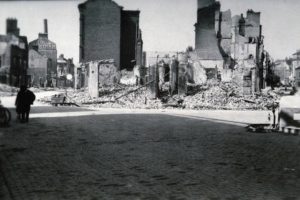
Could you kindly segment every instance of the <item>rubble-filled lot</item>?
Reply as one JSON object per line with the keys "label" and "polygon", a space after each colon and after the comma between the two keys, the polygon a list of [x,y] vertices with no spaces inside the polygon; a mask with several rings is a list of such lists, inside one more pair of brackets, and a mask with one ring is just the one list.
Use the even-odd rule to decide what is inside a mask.
{"label": "rubble-filled lot", "polygon": [[[0,97],[15,96],[16,96],[19,90],[19,88],[0,83]],[[44,88],[30,87],[32,88],[28,88],[33,92],[36,93],[46,91],[53,91],[58,89],[52,88]]]}
{"label": "rubble-filled lot", "polygon": [[[188,86],[188,95],[184,96],[175,95],[170,97],[169,92],[169,86],[167,82],[160,93],[159,99],[151,99],[150,91],[145,87],[136,86],[116,85],[113,87],[103,87],[99,89],[99,98],[92,99],[88,94],[87,89],[76,90],[67,90],[67,101],[91,107],[114,108],[131,108],[154,109],[170,108],[191,109],[210,109],[215,110],[219,109],[226,110],[268,110],[272,104],[279,101],[280,97],[274,91],[266,90],[264,92],[249,96],[242,95],[240,89],[232,83],[212,83],[200,86],[194,86],[192,85]],[[40,100],[50,102],[51,98],[45,98]]]}
{"label": "rubble-filled lot", "polygon": [[9,86],[4,84],[1,84],[0,82],[0,97],[9,96],[13,96],[17,94],[18,88]]}
{"label": "rubble-filled lot", "polygon": [[[100,88],[99,94],[99,98],[93,99],[88,96],[87,90],[73,91],[69,91],[67,94],[68,98],[67,99],[72,102],[79,104],[94,107],[125,108],[131,108],[156,109],[163,108],[163,104],[160,99],[150,99],[150,93],[146,87],[138,89],[138,86],[132,86],[118,85],[118,86],[106,88]],[[131,92],[135,90],[135,92]]]}
{"label": "rubble-filled lot", "polygon": [[236,86],[230,83],[224,83],[216,84],[210,87],[205,86],[198,89],[195,93],[184,98],[183,104],[185,108],[194,109],[213,109],[236,110],[264,110],[269,109],[274,103],[279,102],[280,96],[271,90],[267,90],[261,93],[257,93],[254,95],[242,95],[241,90]]}

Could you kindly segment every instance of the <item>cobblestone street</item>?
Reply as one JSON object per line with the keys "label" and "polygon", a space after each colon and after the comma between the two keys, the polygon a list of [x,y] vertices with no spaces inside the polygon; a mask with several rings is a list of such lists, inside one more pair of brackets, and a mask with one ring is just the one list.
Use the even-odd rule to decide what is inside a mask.
{"label": "cobblestone street", "polygon": [[52,107],[33,107],[32,115],[43,113],[49,117],[33,117],[28,124],[23,124],[13,121],[10,128],[0,128],[0,199],[7,200],[36,200],[85,199],[89,200],[112,199],[189,199],[229,200],[246,199],[294,200],[300,199],[300,137],[271,133],[248,133],[242,125],[240,126],[162,113],[152,114],[114,114],[58,117],[50,117],[53,112],[70,113],[80,113],[88,110],[76,108]]}

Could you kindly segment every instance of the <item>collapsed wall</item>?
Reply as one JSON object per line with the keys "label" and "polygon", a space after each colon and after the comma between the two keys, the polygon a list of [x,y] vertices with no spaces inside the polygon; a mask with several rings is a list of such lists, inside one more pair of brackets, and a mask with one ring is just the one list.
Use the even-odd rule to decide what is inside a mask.
{"label": "collapsed wall", "polygon": [[220,3],[213,0],[209,1],[205,0],[206,1],[198,1],[198,6],[197,17],[197,22],[195,25],[195,30],[196,34],[195,41],[195,50],[197,54],[200,59],[209,60],[223,60],[223,58],[220,52],[220,50],[218,46],[217,33],[216,35],[215,22],[216,24],[215,18],[216,12],[220,12]]}
{"label": "collapsed wall", "polygon": [[80,65],[76,66],[75,73],[75,89],[78,89],[88,87],[90,92],[91,91],[98,91],[99,86],[111,86],[119,82],[120,78],[120,74],[118,69],[113,59],[109,59],[111,60],[105,60],[93,61],[85,63],[80,63]]}
{"label": "collapsed wall", "polygon": [[[194,84],[201,84],[204,80],[212,78],[211,74],[223,82],[228,82],[235,81],[241,86],[241,90],[246,94],[252,94],[264,87],[264,78],[263,74],[264,62],[262,53],[264,48],[263,44],[262,29],[260,22],[260,12],[255,12],[252,10],[248,10],[245,19],[241,13],[241,15],[232,17],[230,10],[220,12],[220,3],[213,0],[198,0],[197,21],[195,25],[195,50],[189,53],[191,65],[191,70]],[[244,71],[250,69],[251,74],[240,73],[236,70]],[[250,62],[251,67],[244,67],[249,65]],[[240,79],[240,81],[235,80]]]}

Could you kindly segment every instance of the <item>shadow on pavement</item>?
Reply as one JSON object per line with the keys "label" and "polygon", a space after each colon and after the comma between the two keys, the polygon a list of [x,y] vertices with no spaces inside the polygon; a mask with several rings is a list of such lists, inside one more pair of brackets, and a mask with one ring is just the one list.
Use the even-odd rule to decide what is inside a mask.
{"label": "shadow on pavement", "polygon": [[[92,115],[72,117],[50,118],[34,118],[27,124],[17,124],[6,131],[1,138],[0,157],[7,184],[14,195],[22,199],[195,199],[252,199],[289,199],[300,197],[300,192],[297,187],[300,183],[299,164],[300,153],[299,144],[299,138],[268,134],[263,135],[249,134],[242,127],[208,121],[180,117],[161,114],[108,114],[106,115]],[[44,108],[40,108],[39,112],[47,113]],[[78,112],[77,108],[70,108],[73,112]]]}

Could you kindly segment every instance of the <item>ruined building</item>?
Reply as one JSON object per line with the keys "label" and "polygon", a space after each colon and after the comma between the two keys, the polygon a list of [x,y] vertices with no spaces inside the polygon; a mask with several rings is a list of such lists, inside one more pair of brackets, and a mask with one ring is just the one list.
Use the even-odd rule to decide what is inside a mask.
{"label": "ruined building", "polygon": [[20,31],[17,25],[17,19],[6,19],[6,35],[0,35],[0,82],[13,86],[19,86],[23,84],[27,84],[27,79],[28,57],[28,46],[27,37],[23,36],[20,36]]}
{"label": "ruined building", "polygon": [[220,9],[220,3],[213,0],[198,0],[197,22],[195,25],[195,30],[196,34],[195,41],[195,52],[198,60],[208,60],[221,61],[221,66],[223,63],[223,58],[221,54],[220,49],[218,45],[218,41],[215,22],[216,22],[216,14]]}
{"label": "ruined building", "polygon": [[[66,87],[73,87],[74,79],[74,70],[75,66],[72,58],[70,59],[66,59],[62,53],[58,58],[57,61],[57,87],[63,88]],[[68,79],[68,75],[72,75],[72,79]]]}
{"label": "ruined building", "polygon": [[198,0],[197,21],[195,25],[195,50],[189,53],[190,62],[195,73],[204,69],[207,71],[214,71],[222,81],[235,81],[239,85],[243,86],[244,93],[249,94],[260,90],[265,85],[264,81],[265,77],[264,70],[264,50],[262,31],[262,27],[260,23],[260,13],[249,9],[245,18],[243,14],[232,17],[230,10],[225,11],[221,11],[221,7],[220,3],[213,0]]}
{"label": "ruined building", "polygon": [[113,59],[117,68],[121,70],[124,69],[132,70],[135,65],[142,65],[142,46],[143,44],[141,36],[141,31],[139,25],[139,19],[140,11],[129,11],[125,10],[112,0],[88,0],[78,6],[80,14],[80,54],[79,58],[82,63],[99,60]]}
{"label": "ruined building", "polygon": [[38,37],[39,38],[29,43],[29,50],[30,48],[29,57],[29,70],[32,84],[33,83],[45,83],[44,86],[56,86],[57,58],[57,53],[56,44],[48,39],[48,30],[47,19],[45,19],[44,22],[44,33],[39,33]]}

